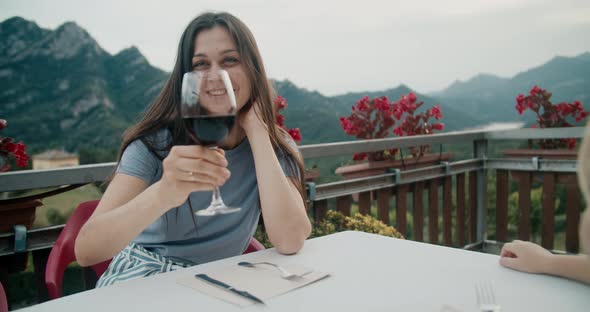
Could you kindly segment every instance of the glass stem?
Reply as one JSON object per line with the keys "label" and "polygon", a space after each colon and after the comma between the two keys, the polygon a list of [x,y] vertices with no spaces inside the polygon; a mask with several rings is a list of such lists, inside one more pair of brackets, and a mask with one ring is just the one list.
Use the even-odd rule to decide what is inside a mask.
{"label": "glass stem", "polygon": [[219,188],[220,187],[216,186],[213,191],[212,197],[211,204],[210,206],[215,207],[224,207],[225,205],[221,197]]}

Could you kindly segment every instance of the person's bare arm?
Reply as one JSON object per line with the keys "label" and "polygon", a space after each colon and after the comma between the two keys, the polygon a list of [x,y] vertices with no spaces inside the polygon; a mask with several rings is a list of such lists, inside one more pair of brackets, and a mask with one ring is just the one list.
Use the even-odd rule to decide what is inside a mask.
{"label": "person's bare arm", "polygon": [[301,249],[305,240],[311,233],[311,224],[307,215],[303,199],[296,186],[297,179],[286,176],[279,162],[272,145],[267,126],[262,122],[257,113],[258,106],[256,102],[241,120],[241,125],[245,131],[251,146],[254,158],[264,224],[269,240],[280,253],[287,254],[293,254]]}
{"label": "person's bare arm", "polygon": [[514,242],[505,244],[501,252],[500,264],[506,267],[525,272],[532,273],[537,273],[554,275],[576,280],[590,284],[590,259],[586,254],[572,255],[556,255],[551,253],[540,246],[530,242],[516,240]]}
{"label": "person's bare arm", "polygon": [[75,245],[75,252],[78,263],[83,266],[93,265],[111,258],[119,252],[144,229],[167,211],[184,203],[192,192],[203,190],[211,190],[214,184],[219,185],[223,184],[230,175],[226,168],[227,164],[223,150],[212,150],[199,146],[175,146],[163,163],[163,174],[161,180],[148,187],[141,179],[120,173],[116,174],[102,198],[96,210],[79,232]]}

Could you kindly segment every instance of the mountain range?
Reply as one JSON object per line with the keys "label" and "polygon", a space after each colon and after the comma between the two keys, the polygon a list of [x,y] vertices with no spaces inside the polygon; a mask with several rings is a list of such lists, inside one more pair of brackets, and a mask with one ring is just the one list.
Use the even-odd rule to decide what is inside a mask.
{"label": "mountain range", "polygon": [[[94,155],[94,161],[104,161],[112,158],[120,143],[122,132],[137,120],[161,89],[169,74],[151,65],[135,46],[113,55],[102,49],[89,33],[73,22],[68,22],[53,30],[44,29],[32,22],[16,16],[0,23],[0,118],[8,120],[9,125],[2,134],[24,141],[33,153],[49,148],[59,148]],[[336,96],[328,96],[298,87],[289,81],[272,81],[278,94],[285,97],[289,105],[284,111],[287,127],[300,128],[303,138],[302,144],[334,142],[354,139],[345,135],[339,124],[339,117],[349,115],[356,101],[366,95],[371,97],[386,96],[393,101],[410,92],[415,92],[426,107],[441,103],[446,130],[456,130],[478,126],[495,121],[523,120],[514,109],[516,94],[526,92],[536,84],[553,92],[555,100],[580,100],[586,104],[590,99],[590,52],[574,57],[556,57],[545,64],[509,78],[483,74],[463,82],[457,81],[444,90],[430,94],[421,94],[404,85],[381,91],[348,93]]]}
{"label": "mountain range", "polygon": [[[443,91],[431,94],[442,102],[449,106],[482,119],[496,121],[504,121],[523,120],[522,116],[514,113],[515,97],[521,93],[526,94],[535,85],[546,89],[553,94],[552,99],[553,104],[564,101],[570,102],[578,100],[585,104],[586,109],[590,100],[590,53],[586,52],[575,57],[567,57],[557,56],[542,65],[520,73],[511,78],[503,78],[488,74],[480,74],[465,82],[456,81]],[[524,120],[532,122],[536,116],[531,113],[524,116]]]}

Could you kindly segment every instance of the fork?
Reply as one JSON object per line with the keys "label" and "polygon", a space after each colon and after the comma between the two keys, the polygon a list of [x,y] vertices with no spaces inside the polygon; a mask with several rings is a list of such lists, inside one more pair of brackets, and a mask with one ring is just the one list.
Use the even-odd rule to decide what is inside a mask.
{"label": "fork", "polygon": [[485,312],[497,312],[501,311],[501,306],[496,303],[494,292],[491,282],[486,283],[476,284],[475,287],[477,301],[477,305],[479,306],[480,311]]}
{"label": "fork", "polygon": [[303,276],[299,274],[295,274],[288,271],[282,267],[276,264],[269,262],[258,262],[254,263],[243,261],[244,262],[239,262],[238,265],[246,267],[254,267],[260,265],[266,265],[271,266],[277,269],[281,274],[281,278],[286,279],[288,280],[302,277]]}

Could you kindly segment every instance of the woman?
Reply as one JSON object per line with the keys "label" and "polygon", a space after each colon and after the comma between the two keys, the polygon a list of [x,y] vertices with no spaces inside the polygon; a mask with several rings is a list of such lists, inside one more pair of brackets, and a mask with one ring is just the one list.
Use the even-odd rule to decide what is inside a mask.
{"label": "woman", "polygon": [[[94,213],[81,230],[76,240],[75,253],[80,265],[87,266],[113,258],[110,266],[98,282],[98,286],[104,286],[139,276],[144,276],[241,254],[245,249],[256,228],[261,211],[269,240],[281,254],[292,254],[299,251],[312,229],[307,215],[303,183],[302,159],[290,137],[276,125],[272,99],[273,94],[254,37],[244,23],[228,13],[205,13],[194,19],[185,29],[180,42],[175,66],[164,88],[138,124],[128,129],[123,138],[117,171]],[[227,70],[233,85],[238,111],[237,122],[219,149],[215,150],[193,144],[188,126],[179,115],[182,75],[191,71],[207,72],[221,69]],[[219,216],[196,217],[194,211],[208,207],[214,185],[220,186],[224,201],[229,205],[243,208],[238,212]]]}
{"label": "woman", "polygon": [[[501,252],[500,264],[506,267],[521,271],[532,273],[541,273],[565,277],[590,284],[590,258],[587,254],[571,255],[554,255],[540,246],[533,243],[516,240],[516,241],[504,245]],[[578,175],[579,183],[585,198],[586,203],[590,203],[590,187],[589,183],[590,175],[590,122],[586,127],[586,132],[579,152],[578,161]],[[585,253],[590,252],[590,214],[587,209],[582,218],[580,225],[580,240],[582,244],[582,248]]]}

